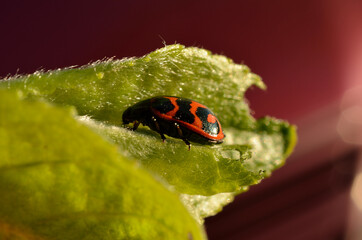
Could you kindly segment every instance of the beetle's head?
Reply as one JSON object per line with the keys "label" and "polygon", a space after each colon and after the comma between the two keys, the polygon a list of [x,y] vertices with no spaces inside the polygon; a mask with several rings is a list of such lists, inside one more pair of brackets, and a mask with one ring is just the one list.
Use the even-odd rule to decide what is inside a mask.
{"label": "beetle's head", "polygon": [[135,104],[126,109],[123,114],[122,117],[123,124],[134,123],[132,122],[136,121],[143,123],[146,119],[148,119],[151,113],[150,112],[149,100],[145,100]]}
{"label": "beetle's head", "polygon": [[135,120],[132,113],[133,112],[131,108],[129,108],[125,110],[122,116],[122,118],[123,124],[127,124],[134,121]]}

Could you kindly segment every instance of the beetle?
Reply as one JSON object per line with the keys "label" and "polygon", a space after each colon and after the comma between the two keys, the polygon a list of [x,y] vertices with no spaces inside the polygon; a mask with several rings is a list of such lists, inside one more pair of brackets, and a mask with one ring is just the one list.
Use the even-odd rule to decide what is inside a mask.
{"label": "beetle", "polygon": [[150,129],[159,133],[163,141],[166,139],[164,135],[182,139],[190,149],[191,145],[189,141],[204,144],[218,144],[222,143],[225,136],[219,121],[213,112],[205,106],[193,100],[174,96],[157,96],[139,102],[125,110],[122,116],[123,124],[133,123],[133,127],[132,130],[136,130],[141,123],[144,125],[149,127]]}

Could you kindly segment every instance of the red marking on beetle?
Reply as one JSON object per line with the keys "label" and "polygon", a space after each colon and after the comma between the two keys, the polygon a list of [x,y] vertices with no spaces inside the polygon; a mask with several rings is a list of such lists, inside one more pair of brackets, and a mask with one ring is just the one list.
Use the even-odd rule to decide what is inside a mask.
{"label": "red marking on beetle", "polygon": [[192,101],[190,105],[191,107],[190,111],[195,118],[193,123],[191,124],[193,125],[201,129],[202,129],[202,122],[200,118],[196,115],[196,112],[199,107],[206,107],[196,102]]}
{"label": "red marking on beetle", "polygon": [[217,120],[215,116],[211,114],[208,114],[207,121],[210,123],[215,123]]}
{"label": "red marking on beetle", "polygon": [[[172,104],[175,108],[172,110],[166,113],[165,115],[172,116],[172,117],[175,116],[176,113],[179,109],[179,107],[176,101],[179,98],[171,97],[164,97],[170,100]],[[162,115],[164,115],[163,113]]]}

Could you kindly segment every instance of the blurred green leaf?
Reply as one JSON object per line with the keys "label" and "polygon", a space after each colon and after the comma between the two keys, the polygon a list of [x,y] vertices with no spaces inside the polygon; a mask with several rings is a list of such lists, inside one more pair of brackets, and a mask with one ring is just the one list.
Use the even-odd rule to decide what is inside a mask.
{"label": "blurred green leaf", "polygon": [[0,88],[0,239],[148,239],[205,239],[203,231],[179,200],[178,195],[169,191],[151,175],[133,162],[120,155],[116,146],[102,138],[74,119],[74,109],[55,107],[43,102],[22,100],[13,92]]}

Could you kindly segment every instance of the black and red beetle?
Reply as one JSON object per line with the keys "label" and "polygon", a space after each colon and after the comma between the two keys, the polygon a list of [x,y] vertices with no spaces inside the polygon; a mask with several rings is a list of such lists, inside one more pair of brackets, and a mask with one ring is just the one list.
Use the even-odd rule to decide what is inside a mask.
{"label": "black and red beetle", "polygon": [[204,144],[215,144],[222,143],[225,136],[222,130],[220,123],[212,111],[205,106],[199,103],[189,99],[171,96],[159,96],[141,101],[130,107],[123,113],[122,119],[124,124],[133,123],[133,130],[137,129],[140,123],[159,133],[163,141],[166,139],[164,135],[165,134],[172,137],[181,139],[190,147],[190,142],[188,141]]}

